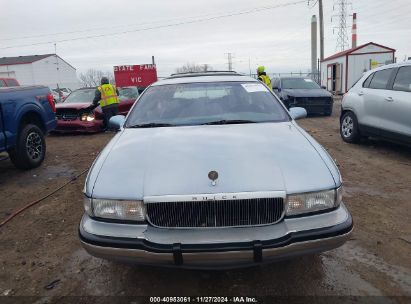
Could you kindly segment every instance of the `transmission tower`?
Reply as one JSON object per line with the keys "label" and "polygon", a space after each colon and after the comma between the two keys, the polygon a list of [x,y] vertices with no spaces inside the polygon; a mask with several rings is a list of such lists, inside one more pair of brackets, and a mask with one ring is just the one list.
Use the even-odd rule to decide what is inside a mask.
{"label": "transmission tower", "polygon": [[347,20],[349,8],[352,4],[347,0],[334,0],[333,11],[337,13],[333,15],[332,21],[337,20],[337,26],[333,27],[333,32],[337,29],[337,38],[336,51],[343,51],[349,48],[349,40],[347,30]]}

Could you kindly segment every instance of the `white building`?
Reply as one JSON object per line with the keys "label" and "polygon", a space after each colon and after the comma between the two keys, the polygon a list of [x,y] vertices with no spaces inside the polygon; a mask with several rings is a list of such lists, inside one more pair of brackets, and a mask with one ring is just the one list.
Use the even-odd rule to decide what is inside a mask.
{"label": "white building", "polygon": [[326,87],[330,91],[339,94],[347,92],[363,74],[365,72],[373,68],[395,62],[395,49],[394,49],[371,42],[366,44],[335,54],[321,61],[321,85]]}
{"label": "white building", "polygon": [[76,73],[76,69],[57,55],[53,54],[47,54],[43,55],[20,56],[16,57],[4,57],[0,58],[0,78],[5,77],[16,78],[21,85],[45,85],[51,88],[56,88],[57,84],[61,87],[67,87],[73,89],[77,89],[80,85]]}

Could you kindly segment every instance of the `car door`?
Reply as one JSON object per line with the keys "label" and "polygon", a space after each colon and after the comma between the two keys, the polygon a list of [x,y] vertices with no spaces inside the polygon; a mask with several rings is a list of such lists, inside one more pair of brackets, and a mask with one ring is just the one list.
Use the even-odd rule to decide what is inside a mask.
{"label": "car door", "polygon": [[362,89],[359,90],[357,94],[362,98],[363,104],[362,112],[358,117],[359,125],[360,123],[362,129],[368,133],[376,135],[380,135],[380,129],[383,117],[383,105],[389,93],[387,89],[392,75],[395,69],[391,68],[378,71],[370,75],[364,83]]}
{"label": "car door", "polygon": [[383,114],[382,125],[383,130],[381,135],[387,137],[403,141],[411,141],[411,66],[403,66],[397,70],[390,86],[390,90],[387,91],[387,96],[384,100],[382,111]]}

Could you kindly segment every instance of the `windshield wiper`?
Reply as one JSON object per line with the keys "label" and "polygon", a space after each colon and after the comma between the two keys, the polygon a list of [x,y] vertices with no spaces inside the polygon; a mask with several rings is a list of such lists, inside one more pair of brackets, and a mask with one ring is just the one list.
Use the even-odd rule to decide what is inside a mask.
{"label": "windshield wiper", "polygon": [[240,124],[253,123],[257,123],[256,121],[248,120],[220,120],[216,121],[213,121],[201,124],[204,125],[216,125],[233,124]]}
{"label": "windshield wiper", "polygon": [[145,123],[143,124],[138,124],[130,126],[128,127],[131,128],[148,128],[165,127],[169,127],[174,126],[176,125],[165,123]]}

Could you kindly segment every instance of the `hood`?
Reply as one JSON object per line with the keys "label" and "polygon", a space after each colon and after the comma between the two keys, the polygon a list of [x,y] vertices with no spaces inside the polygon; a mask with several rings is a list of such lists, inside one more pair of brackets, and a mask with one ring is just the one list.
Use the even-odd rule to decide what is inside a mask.
{"label": "hood", "polygon": [[294,97],[331,97],[332,95],[331,93],[326,90],[322,89],[283,89],[282,88],[281,93],[283,96],[288,95]]}
{"label": "hood", "polygon": [[64,103],[57,103],[56,105],[56,109],[73,109],[80,110],[86,108],[92,104],[93,103],[66,103],[62,102]]}
{"label": "hood", "polygon": [[[145,196],[164,195],[266,191],[284,190],[288,193],[304,192],[335,188],[335,182],[329,169],[320,155],[299,129],[290,122],[284,123],[269,123],[209,126],[195,126],[145,129],[126,129],[115,138],[104,150],[94,164],[86,183],[86,193],[96,198],[129,199],[141,199]],[[207,174],[213,170],[217,171],[219,175],[216,186],[212,186]]]}

